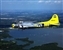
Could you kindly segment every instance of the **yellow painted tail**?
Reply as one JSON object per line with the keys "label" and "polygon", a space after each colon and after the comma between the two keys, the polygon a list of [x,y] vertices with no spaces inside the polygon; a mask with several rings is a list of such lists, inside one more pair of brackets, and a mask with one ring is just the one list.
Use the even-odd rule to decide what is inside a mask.
{"label": "yellow painted tail", "polygon": [[59,20],[59,16],[57,14],[53,14],[52,18],[51,19],[47,21],[35,23],[37,24],[35,26],[39,27],[37,25],[39,24],[44,26],[44,27],[52,25],[59,26],[60,24]]}
{"label": "yellow painted tail", "polygon": [[56,14],[55,13],[49,21],[50,23],[55,24],[53,23],[58,24],[60,23],[59,20],[59,16]]}

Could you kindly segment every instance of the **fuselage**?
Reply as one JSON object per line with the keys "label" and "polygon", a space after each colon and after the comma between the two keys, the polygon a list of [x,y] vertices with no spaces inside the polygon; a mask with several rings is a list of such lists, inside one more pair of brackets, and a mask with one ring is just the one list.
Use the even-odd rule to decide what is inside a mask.
{"label": "fuselage", "polygon": [[34,27],[34,23],[32,22],[24,21],[26,22],[22,21],[17,22],[19,23],[13,24],[15,27],[23,28]]}
{"label": "fuselage", "polygon": [[35,22],[35,23],[31,21],[32,22],[28,21],[23,22],[25,21],[19,21],[18,23],[14,24],[12,24],[12,27],[15,28],[15,27],[22,28],[33,28],[31,27],[38,28],[43,27],[56,26],[60,26],[59,18],[57,14],[54,14],[51,19],[47,20],[49,21],[39,22]]}

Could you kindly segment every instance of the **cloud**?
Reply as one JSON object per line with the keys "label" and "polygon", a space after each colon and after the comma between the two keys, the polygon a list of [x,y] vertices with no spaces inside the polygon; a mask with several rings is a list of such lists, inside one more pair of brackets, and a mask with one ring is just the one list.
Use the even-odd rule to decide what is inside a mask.
{"label": "cloud", "polygon": [[45,0],[40,0],[37,2],[42,3],[61,3],[63,1],[61,0],[52,0],[54,1],[50,0],[43,1]]}
{"label": "cloud", "polygon": [[50,3],[52,1],[49,0],[47,1],[44,2],[46,3]]}
{"label": "cloud", "polygon": [[54,0],[56,1],[52,1],[50,2],[57,3],[61,3],[63,1],[61,0]]}
{"label": "cloud", "polygon": [[45,3],[61,3],[63,1],[59,1],[57,0],[53,1],[49,0],[50,1],[45,1]]}
{"label": "cloud", "polygon": [[45,1],[40,0],[37,2],[41,3]]}
{"label": "cloud", "polygon": [[54,1],[54,3],[61,3],[61,1]]}

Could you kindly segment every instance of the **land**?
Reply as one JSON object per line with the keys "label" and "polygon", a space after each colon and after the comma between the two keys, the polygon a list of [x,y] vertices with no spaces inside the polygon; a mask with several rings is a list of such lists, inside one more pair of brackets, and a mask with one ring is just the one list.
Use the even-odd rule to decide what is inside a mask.
{"label": "land", "polygon": [[63,48],[59,47],[58,44],[59,43],[47,43],[49,44],[44,44],[40,46],[36,46],[29,49],[31,50],[63,50]]}

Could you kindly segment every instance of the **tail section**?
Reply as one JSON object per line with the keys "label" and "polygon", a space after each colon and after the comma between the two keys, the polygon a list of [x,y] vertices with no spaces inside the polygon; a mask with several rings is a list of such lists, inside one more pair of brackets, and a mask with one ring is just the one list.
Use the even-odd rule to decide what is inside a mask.
{"label": "tail section", "polygon": [[51,24],[60,24],[59,20],[59,16],[56,14],[55,13],[49,21]]}
{"label": "tail section", "polygon": [[53,14],[52,18],[51,19],[47,21],[35,23],[38,25],[39,24],[44,26],[44,27],[53,25],[54,26],[60,26],[59,17],[57,14]]}

